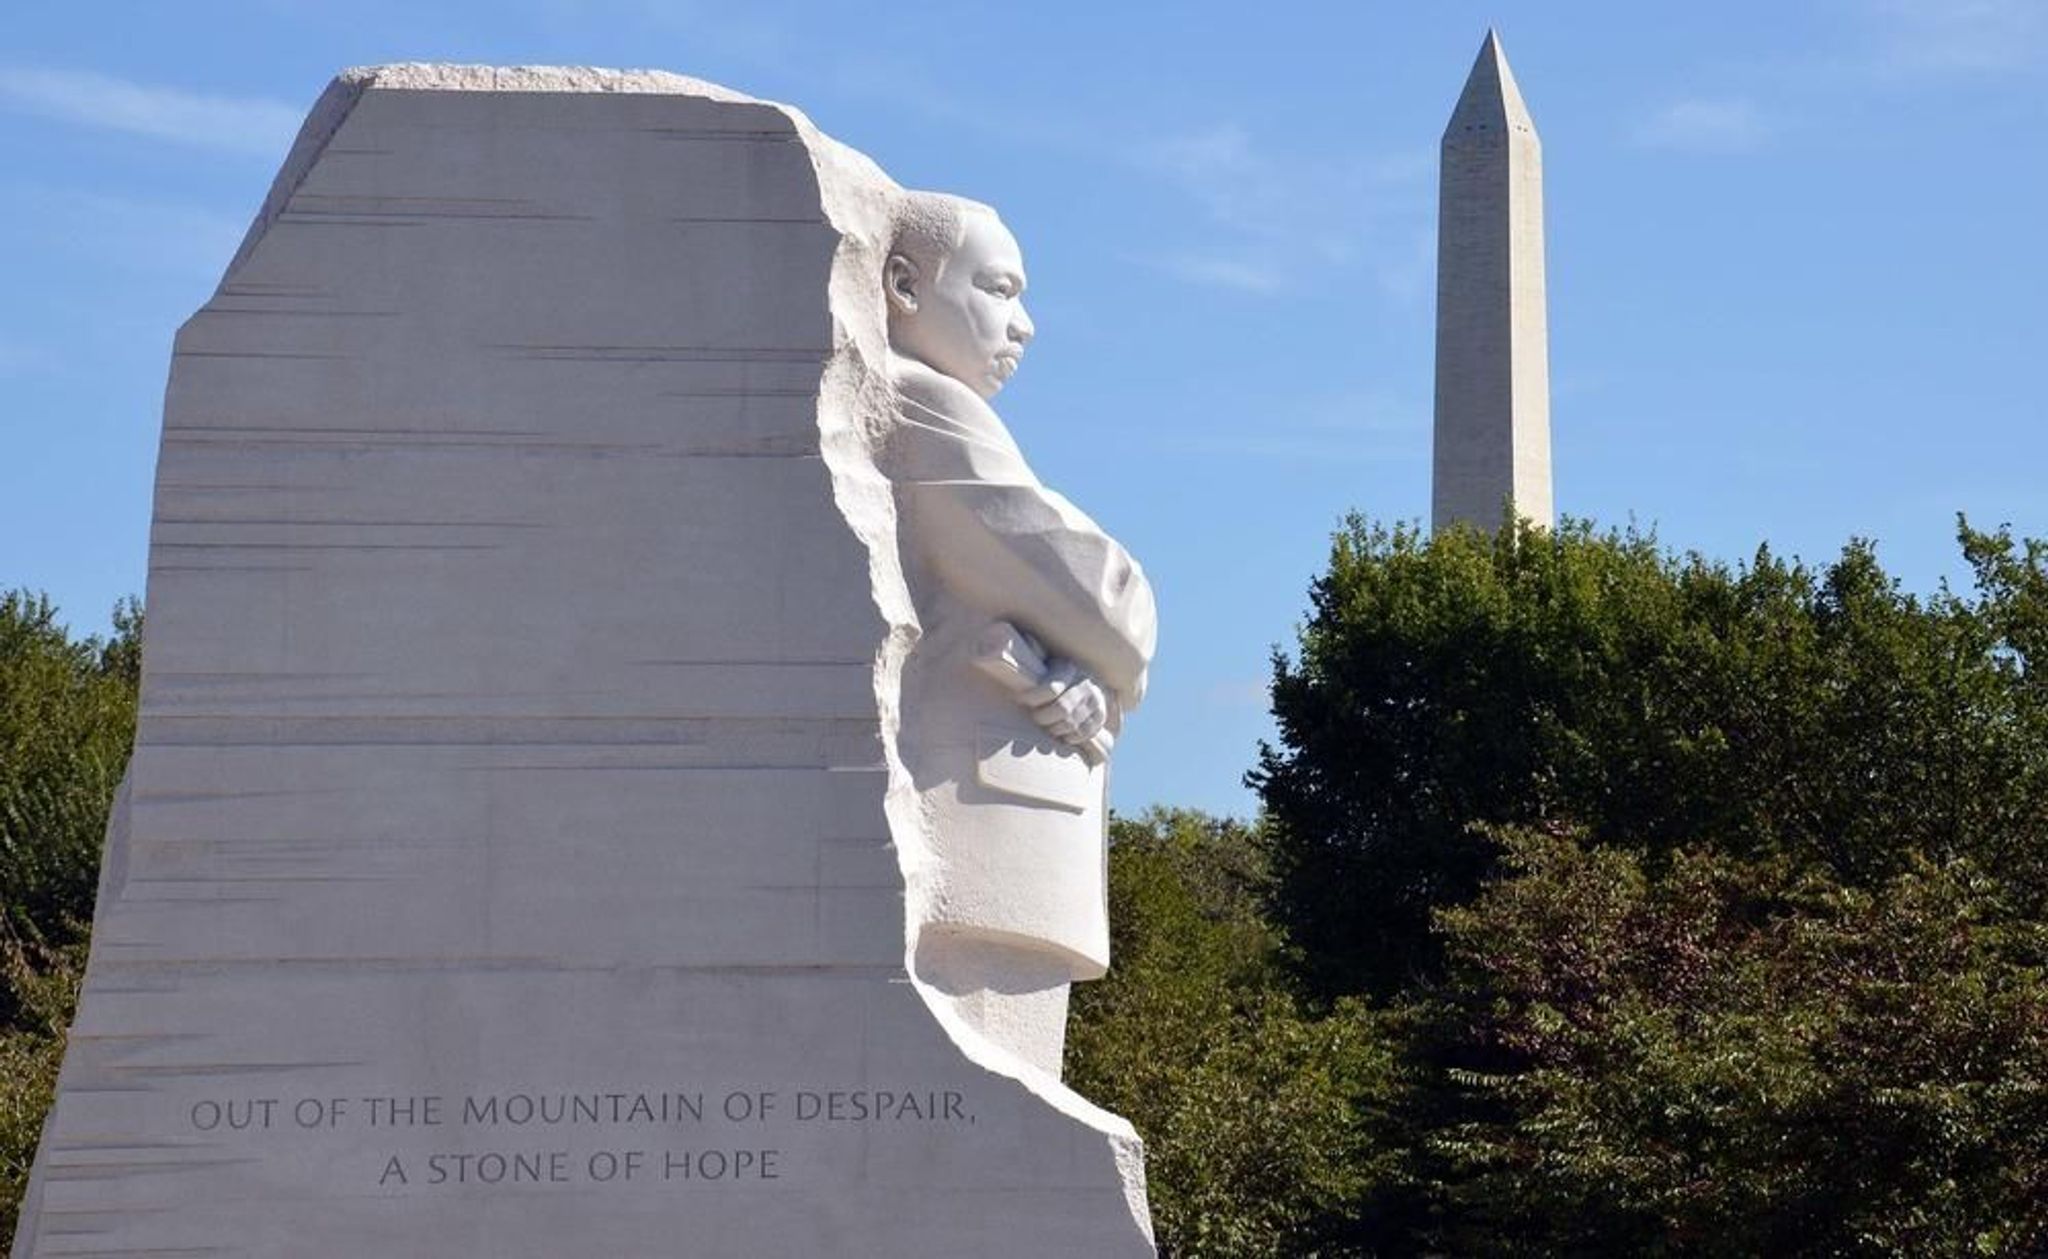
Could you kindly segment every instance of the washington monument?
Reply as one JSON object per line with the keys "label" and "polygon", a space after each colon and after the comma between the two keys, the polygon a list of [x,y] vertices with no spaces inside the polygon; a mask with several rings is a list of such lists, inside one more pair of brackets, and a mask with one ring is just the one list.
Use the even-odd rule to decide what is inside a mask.
{"label": "washington monument", "polygon": [[1438,530],[1464,521],[1490,530],[1501,522],[1504,503],[1511,501],[1517,514],[1547,528],[1553,521],[1540,140],[1495,34],[1490,30],[1444,133],[1441,148],[1432,523]]}

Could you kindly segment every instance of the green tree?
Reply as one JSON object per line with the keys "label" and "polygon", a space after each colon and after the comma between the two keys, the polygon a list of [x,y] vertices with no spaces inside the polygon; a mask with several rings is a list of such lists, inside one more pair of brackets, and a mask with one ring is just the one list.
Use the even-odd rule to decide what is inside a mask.
{"label": "green tree", "polygon": [[1295,655],[1275,659],[1276,739],[1251,777],[1268,807],[1272,910],[1321,1009],[1367,993],[1378,1028],[1400,1041],[1378,1133],[1401,1147],[1397,1226],[1361,1230],[1361,1253],[1554,1254],[2030,1254],[2048,1251],[2048,846],[2048,547],[1958,525],[1973,592],[1907,595],[1860,541],[1818,571],[1761,551],[1745,566],[1670,555],[1635,532],[1389,530],[1354,519],[1338,536]]}
{"label": "green tree", "polygon": [[2048,691],[2028,664],[2041,650],[2048,614],[2038,543],[2017,552],[2008,536],[1961,531],[1979,582],[1977,597],[1906,595],[1860,541],[1818,573],[1762,550],[1743,567],[1669,555],[1634,531],[1596,535],[1588,525],[1422,534],[1353,519],[1338,535],[1296,655],[1275,657],[1273,699],[1279,734],[1251,776],[1267,807],[1279,890],[1275,903],[1318,993],[1396,995],[1441,966],[1432,912],[1470,900],[1496,858],[1482,825],[1569,825],[1590,839],[1654,857],[1698,840],[1730,854],[1810,863],[1859,888],[1879,885],[1920,856],[1937,862],[1967,855],[2006,878],[2026,909],[2048,896]]}
{"label": "green tree", "polygon": [[113,637],[73,639],[46,598],[15,591],[0,595],[0,1246],[12,1238],[19,1201],[53,1089],[82,968],[108,811],[132,743],[140,665],[141,611],[131,599],[115,609]]}
{"label": "green tree", "polygon": [[114,637],[73,640],[46,598],[13,591],[0,596],[0,910],[6,930],[27,944],[59,946],[80,936],[89,924],[109,805],[124,769],[132,742],[139,675],[140,610],[131,600],[116,608]]}
{"label": "green tree", "polygon": [[44,1118],[53,1099],[65,1042],[83,972],[86,943],[81,939],[58,949],[38,948],[10,938],[0,940],[0,989],[4,989],[11,1012],[8,1024],[0,1028],[0,1248],[11,1244]]}
{"label": "green tree", "polygon": [[1112,823],[1110,894],[1115,965],[1107,979],[1076,988],[1065,1072],[1076,1091],[1133,1121],[1145,1140],[1153,1218],[1163,1254],[1174,1259],[1253,1259],[1358,1253],[1332,1240],[1397,1181],[1401,1146],[1378,1129],[1398,1080],[1393,1041],[1361,1006],[1349,1002],[1324,1018],[1307,1015],[1288,987],[1279,934],[1262,917],[1267,858],[1255,829],[1190,812],[1158,810]]}
{"label": "green tree", "polygon": [[2002,887],[1964,861],[1923,861],[1867,890],[1792,865],[1683,849],[1652,868],[1635,854],[1562,835],[1507,833],[1505,872],[1468,905],[1440,915],[1450,966],[1433,994],[1434,1054],[1466,1067],[1445,1073],[1441,1086],[1455,1104],[1428,1138],[1442,1176],[1446,1250],[1462,1254],[1818,1255],[2022,1255],[2048,1250],[2048,928],[2014,911]]}

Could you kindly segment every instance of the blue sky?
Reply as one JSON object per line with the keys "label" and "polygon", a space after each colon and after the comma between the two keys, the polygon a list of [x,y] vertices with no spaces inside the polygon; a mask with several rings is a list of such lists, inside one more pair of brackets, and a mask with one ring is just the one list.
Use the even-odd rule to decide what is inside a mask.
{"label": "blue sky", "polygon": [[1568,514],[1654,527],[1668,546],[1739,560],[1761,543],[1819,561],[1859,534],[1916,590],[1956,576],[1953,514],[2048,536],[2048,2],[2033,0],[1733,0],[1711,5],[1503,0],[1493,3],[866,5],[674,0],[412,0],[13,3],[0,30],[0,243],[10,300],[0,303],[0,586],[45,589],[80,629],[100,629],[115,598],[142,588],[155,440],[171,333],[211,290],[309,103],[339,67],[403,59],[659,66],[794,104],[906,182],[992,201],[1024,241],[1040,338],[1000,406],[1043,476],[1112,528],[1143,559],[1160,593],[1164,633],[1151,696],[1120,749],[1116,801],[1250,810],[1240,779],[1264,734],[1268,651],[1290,639],[1342,513],[1415,520],[1427,513],[1436,140],[1487,25],[1496,23],[1546,144],[1556,496]]}

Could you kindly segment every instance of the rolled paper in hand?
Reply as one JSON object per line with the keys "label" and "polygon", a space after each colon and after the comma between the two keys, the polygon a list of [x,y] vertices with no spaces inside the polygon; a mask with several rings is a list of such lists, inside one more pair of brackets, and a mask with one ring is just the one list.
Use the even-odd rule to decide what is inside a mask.
{"label": "rolled paper in hand", "polygon": [[[1006,621],[995,621],[976,638],[973,660],[979,670],[1000,684],[1014,697],[1019,697],[1044,684],[1050,671],[1048,662],[1036,647],[1016,626]],[[1091,766],[1104,764],[1114,741],[1105,727],[1074,746]]]}

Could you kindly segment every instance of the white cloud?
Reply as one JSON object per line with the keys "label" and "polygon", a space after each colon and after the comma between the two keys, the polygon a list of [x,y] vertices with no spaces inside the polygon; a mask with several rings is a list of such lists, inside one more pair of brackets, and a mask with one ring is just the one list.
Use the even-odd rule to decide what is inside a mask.
{"label": "white cloud", "polygon": [[1355,250],[1356,225],[1343,220],[1349,212],[1367,213],[1367,182],[1385,166],[1371,169],[1335,160],[1293,161],[1255,146],[1247,129],[1228,122],[1197,132],[1164,138],[1139,152],[1138,165],[1170,179],[1196,200],[1214,223],[1260,241],[1288,244],[1331,260],[1347,259]]}
{"label": "white cloud", "polygon": [[1212,708],[1231,710],[1248,710],[1265,711],[1270,707],[1271,679],[1266,676],[1252,678],[1230,679],[1212,682],[1204,689],[1203,700]]}
{"label": "white cloud", "polygon": [[1706,93],[1673,101],[1641,120],[1631,138],[1642,147],[1703,154],[1749,153],[1803,131],[1800,102],[1810,109],[1814,97],[1855,94],[1877,85],[1904,86],[1938,77],[1967,78],[2048,69],[2048,0],[1828,0],[1840,23],[1833,45],[1799,55],[1751,64],[1750,84],[1760,89],[1763,101],[1739,92]]}
{"label": "white cloud", "polygon": [[1403,247],[1398,240],[1389,240],[1374,263],[1373,270],[1382,294],[1395,304],[1413,306],[1434,295],[1437,259],[1437,243],[1434,223],[1412,229]]}
{"label": "white cloud", "polygon": [[2048,57],[2048,7],[2039,0],[1862,0],[1873,26],[1880,68],[1896,71],[1968,72],[2015,69],[2039,64]]}
{"label": "white cloud", "polygon": [[66,122],[233,153],[279,158],[288,148],[299,126],[302,110],[291,105],[263,99],[210,96],[145,85],[94,72],[0,66],[0,101],[20,109]]}
{"label": "white cloud", "polygon": [[1647,147],[1697,153],[1741,153],[1755,150],[1765,144],[1771,129],[1756,104],[1744,98],[1700,98],[1673,101],[1644,120],[1635,133],[1636,142]]}
{"label": "white cloud", "polygon": [[1386,231],[1388,223],[1428,215],[1427,178],[1434,170],[1433,158],[1407,154],[1377,161],[1316,155],[1304,157],[1277,152],[1258,143],[1243,124],[1225,122],[1140,145],[1129,160],[1139,168],[1178,187],[1201,210],[1212,239],[1202,246],[1155,260],[1157,266],[1185,280],[1261,295],[1295,287],[1323,269],[1368,261],[1380,272],[1389,265],[1376,255],[1391,252],[1406,261],[1408,233]]}
{"label": "white cloud", "polygon": [[0,378],[16,377],[30,374],[46,366],[50,358],[41,348],[10,342],[0,341]]}
{"label": "white cloud", "polygon": [[1254,152],[1248,133],[1238,124],[1221,124],[1203,131],[1164,138],[1139,155],[1141,163],[1172,179],[1197,198],[1215,219],[1227,225],[1262,231],[1277,208],[1278,187],[1271,163]]}
{"label": "white cloud", "polygon": [[1145,260],[1150,264],[1170,275],[1192,284],[1229,289],[1252,294],[1272,294],[1281,291],[1287,282],[1280,269],[1270,264],[1243,258],[1218,255],[1183,254]]}
{"label": "white cloud", "polygon": [[1326,464],[1334,462],[1410,462],[1426,458],[1431,431],[1427,407],[1377,389],[1360,389],[1300,399],[1291,405],[1269,405],[1261,424],[1218,431],[1183,431],[1166,440],[1165,445],[1178,453],[1200,456]]}
{"label": "white cloud", "polygon": [[0,189],[14,211],[22,215],[25,236],[39,248],[87,255],[94,263],[195,278],[218,276],[237,248],[247,226],[246,220],[187,203],[151,200],[72,189],[17,185]]}

